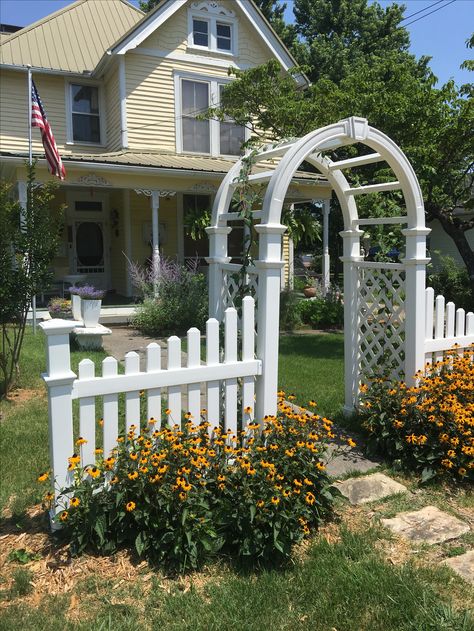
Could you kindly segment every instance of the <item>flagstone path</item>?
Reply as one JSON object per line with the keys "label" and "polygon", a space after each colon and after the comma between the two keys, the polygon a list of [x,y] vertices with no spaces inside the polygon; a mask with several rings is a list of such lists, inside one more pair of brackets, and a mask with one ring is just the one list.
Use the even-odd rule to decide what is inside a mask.
{"label": "flagstone path", "polygon": [[[423,544],[434,545],[457,539],[471,530],[469,524],[433,506],[425,506],[419,510],[399,513],[392,518],[382,519],[381,523],[395,534],[414,544]],[[359,505],[374,502],[395,494],[409,492],[406,487],[382,473],[375,473],[371,475],[348,479],[342,482],[336,482],[332,485],[352,504]],[[471,550],[461,555],[443,560],[441,564],[448,566],[465,580],[474,583],[474,551]]]}

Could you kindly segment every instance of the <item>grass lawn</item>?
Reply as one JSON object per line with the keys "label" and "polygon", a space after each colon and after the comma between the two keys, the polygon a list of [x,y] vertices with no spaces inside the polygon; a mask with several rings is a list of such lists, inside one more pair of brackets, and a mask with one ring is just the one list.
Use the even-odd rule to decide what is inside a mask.
{"label": "grass lawn", "polygon": [[[28,334],[24,348],[20,395],[13,402],[3,403],[0,425],[0,507],[3,511],[0,532],[0,631],[83,630],[143,631],[148,630],[225,630],[261,631],[266,628],[284,631],[471,631],[474,627],[468,611],[474,607],[472,589],[438,561],[473,547],[471,533],[459,541],[429,548],[409,545],[392,537],[374,518],[389,516],[401,509],[433,504],[464,518],[472,511],[472,498],[466,489],[454,490],[435,485],[419,490],[414,479],[390,473],[409,487],[410,495],[355,508],[338,499],[334,520],[296,550],[293,562],[285,569],[246,573],[221,561],[183,578],[172,578],[123,551],[109,558],[85,556],[69,560],[66,548],[50,536],[43,515],[36,505],[42,493],[35,481],[37,473],[47,467],[47,405],[45,391],[37,375],[42,370],[44,338]],[[316,397],[324,414],[334,415],[342,404],[342,334],[319,336],[283,336],[281,342],[281,385],[303,402]],[[24,548],[36,554],[25,566],[8,558],[10,551]],[[73,352],[73,368],[85,355]],[[102,353],[88,354],[98,363],[104,358]]]}
{"label": "grass lawn", "polygon": [[344,337],[342,333],[332,334],[310,334],[284,335],[280,337],[279,386],[288,393],[296,394],[296,402],[304,406],[313,398],[318,404],[318,411],[323,415],[334,417],[338,415],[344,402]]}

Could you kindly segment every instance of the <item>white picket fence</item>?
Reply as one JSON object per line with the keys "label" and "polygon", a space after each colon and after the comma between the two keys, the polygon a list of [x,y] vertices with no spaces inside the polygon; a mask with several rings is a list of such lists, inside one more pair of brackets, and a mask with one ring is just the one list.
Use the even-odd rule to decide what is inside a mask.
{"label": "white picket fence", "polygon": [[470,312],[466,313],[464,309],[456,307],[451,301],[446,304],[444,296],[440,295],[435,297],[434,289],[429,287],[425,289],[426,318],[425,355],[426,363],[431,363],[442,360],[444,351],[452,350],[456,343],[460,350],[467,348],[474,343],[474,313]]}
{"label": "white picket fence", "polygon": [[[165,420],[171,424],[181,423],[183,411],[191,414],[196,424],[200,422],[202,408],[206,409],[205,418],[216,428],[223,417],[224,430],[236,435],[240,419],[244,425],[251,418],[246,409],[255,409],[255,376],[262,374],[262,362],[255,358],[255,302],[250,296],[243,298],[240,342],[236,308],[226,308],[224,320],[224,350],[220,349],[219,321],[210,318],[206,323],[205,360],[201,361],[201,332],[195,327],[187,332],[187,365],[182,367],[181,340],[174,335],[167,340],[167,366],[162,366],[160,344],[150,343],[146,350],[146,370],[141,372],[139,354],[130,351],[125,357],[125,373],[119,374],[117,360],[110,356],[102,361],[102,376],[95,376],[95,364],[87,358],[79,363],[79,376],[72,372],[70,364],[69,335],[76,323],[63,320],[53,320],[40,324],[47,337],[47,373],[43,376],[48,387],[49,405],[49,437],[52,474],[55,480],[56,491],[70,483],[72,475],[68,471],[68,459],[76,451],[81,457],[81,466],[93,465],[96,460],[96,446],[102,449],[106,458],[115,446],[119,434],[128,431],[132,424],[138,427],[153,418],[159,423],[162,418],[162,397],[166,396],[166,407],[170,410]],[[103,397],[102,436],[96,443],[97,422],[96,397]],[[78,424],[74,432],[73,400],[78,400]],[[119,397],[122,393],[124,397],[124,413],[119,415]],[[146,398],[146,418],[141,417],[142,397]],[[183,407],[183,387],[187,387],[187,405]],[[80,437],[86,441],[78,448],[75,443]],[[240,389],[240,414],[238,407]]]}

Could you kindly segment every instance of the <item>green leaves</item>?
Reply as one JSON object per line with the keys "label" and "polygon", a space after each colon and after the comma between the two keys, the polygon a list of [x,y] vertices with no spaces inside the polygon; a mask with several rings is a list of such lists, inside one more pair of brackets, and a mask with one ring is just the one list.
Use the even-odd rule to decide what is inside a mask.
{"label": "green leaves", "polygon": [[11,550],[7,557],[10,562],[15,562],[19,563],[23,565],[42,558],[40,554],[33,553],[24,548],[19,549]]}

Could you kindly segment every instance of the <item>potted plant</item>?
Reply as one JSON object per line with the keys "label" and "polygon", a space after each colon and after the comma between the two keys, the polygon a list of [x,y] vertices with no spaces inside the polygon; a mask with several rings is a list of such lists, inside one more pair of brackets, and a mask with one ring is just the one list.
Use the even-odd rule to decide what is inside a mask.
{"label": "potted plant", "polygon": [[69,290],[71,297],[71,303],[72,313],[74,320],[78,321],[82,320],[81,307],[81,297],[79,293],[81,288],[73,285]]}
{"label": "potted plant", "polygon": [[310,298],[317,296],[317,279],[309,274],[308,270],[305,274],[305,282],[304,280],[305,285],[303,291],[305,297]]}
{"label": "potted plant", "polygon": [[71,305],[71,301],[59,297],[55,297],[50,300],[48,306],[48,310],[52,318],[70,319],[72,318]]}
{"label": "potted plant", "polygon": [[80,297],[81,301],[81,315],[85,327],[89,328],[96,327],[99,321],[102,298],[104,297],[105,291],[96,288],[92,286],[85,286],[77,289],[77,293]]}

